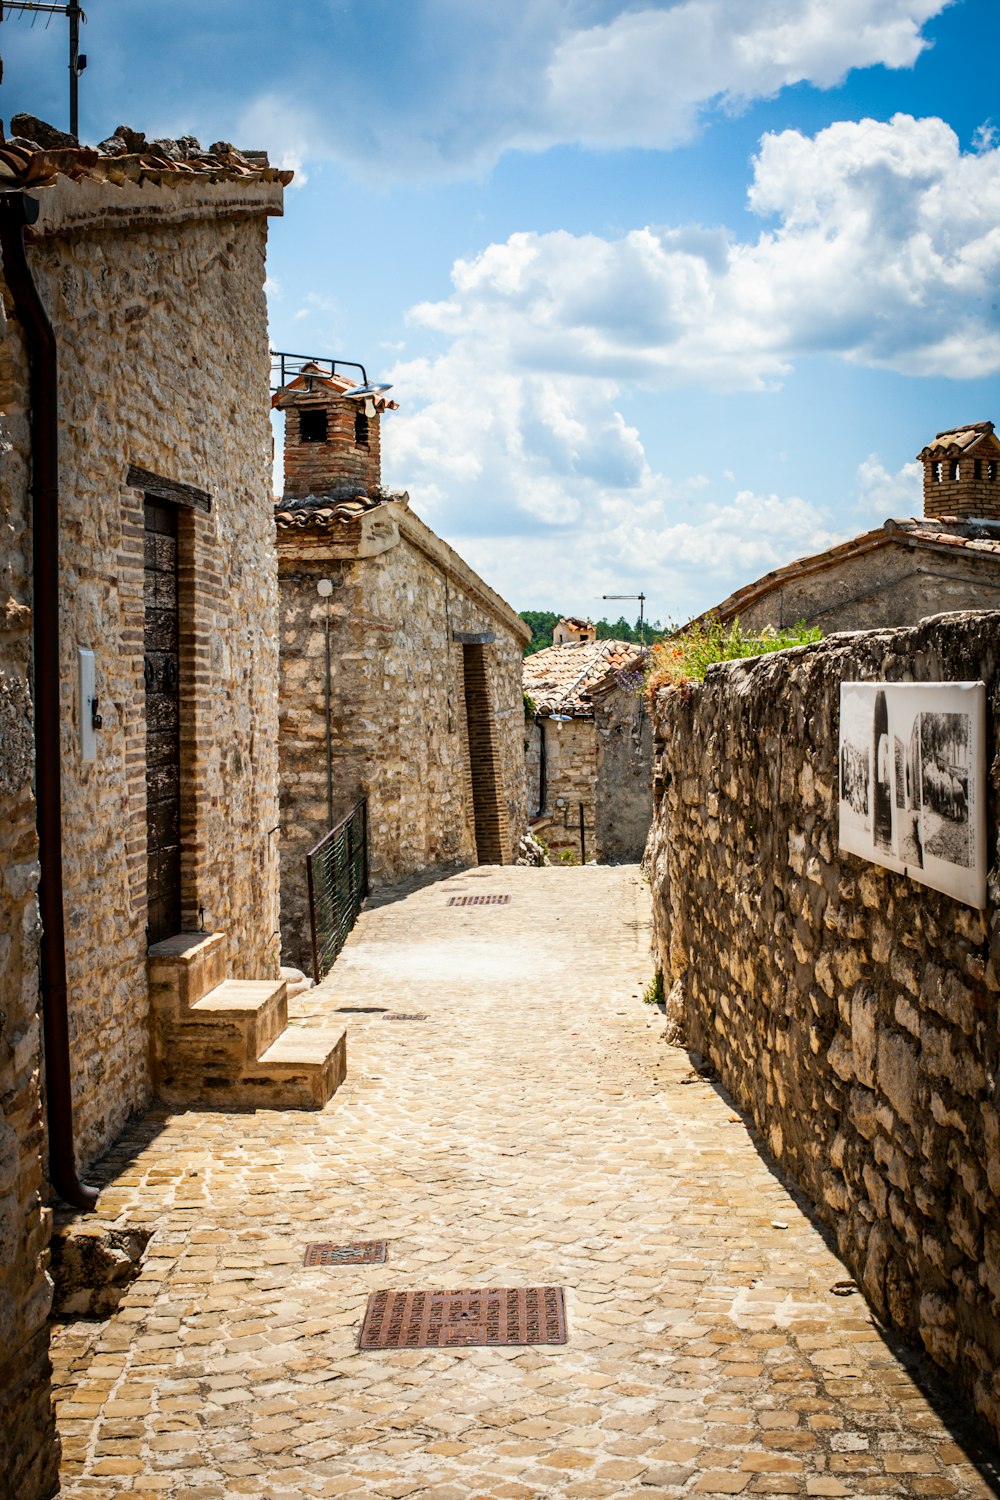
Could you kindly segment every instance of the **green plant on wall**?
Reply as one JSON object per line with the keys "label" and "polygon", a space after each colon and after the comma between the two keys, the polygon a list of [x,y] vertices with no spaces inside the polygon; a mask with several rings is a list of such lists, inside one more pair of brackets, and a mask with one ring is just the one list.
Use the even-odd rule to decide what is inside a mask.
{"label": "green plant on wall", "polygon": [[646,687],[651,695],[661,688],[701,682],[712,665],[729,660],[744,659],[816,642],[822,639],[822,631],[801,621],[791,627],[778,630],[768,626],[761,632],[745,631],[736,618],[728,627],[712,616],[677,632],[652,649],[647,667]]}

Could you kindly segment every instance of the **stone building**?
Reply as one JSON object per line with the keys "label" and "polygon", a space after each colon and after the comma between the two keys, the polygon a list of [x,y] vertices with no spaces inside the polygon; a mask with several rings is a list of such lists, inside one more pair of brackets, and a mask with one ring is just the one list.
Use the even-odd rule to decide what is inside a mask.
{"label": "stone building", "polygon": [[526,759],[528,810],[532,831],[541,837],[555,857],[565,852],[585,861],[613,862],[638,861],[642,855],[652,816],[651,772],[651,732],[649,717],[639,691],[646,652],[628,641],[587,639],[586,622],[558,622],[586,627],[579,637],[529,655],[523,662],[522,688],[535,707],[527,727]]}
{"label": "stone building", "polygon": [[737,590],[709,613],[725,623],[737,618],[746,629],[790,626],[802,620],[827,632],[913,624],[932,613],[1000,607],[1000,446],[990,421],[941,432],[918,456],[924,467],[924,517],[886,521],[884,525],[813,556],[798,559]]}
{"label": "stone building", "polygon": [[282,945],[287,962],[312,969],[305,854],[362,799],[367,799],[370,876],[373,888],[409,874],[455,863],[508,863],[526,825],[521,658],[531,631],[507,604],[410,510],[406,494],[386,494],[380,487],[380,423],[390,405],[378,391],[354,399],[352,382],[330,368],[307,365],[274,396],[274,406],[285,413],[285,495],[276,512],[281,618],[280,730]]}
{"label": "stone building", "polygon": [[580,619],[576,617],[564,617],[559,619],[553,629],[552,646],[560,646],[568,644],[586,644],[596,641],[597,635],[596,627],[591,621]]}
{"label": "stone building", "polygon": [[48,1233],[46,1187],[79,1208],[94,1204],[84,1173],[149,1098],[315,1103],[339,1064],[335,1040],[290,1039],[278,955],[276,574],[271,498],[264,270],[267,216],[280,213],[287,175],[221,145],[206,153],[192,140],[146,147],[143,138],[121,130],[100,149],[44,149],[25,139],[0,146],[0,228],[5,322],[0,350],[2,578],[0,629],[0,851],[0,1491],[30,1499],[52,1491],[56,1457],[48,1393],[46,1316],[51,1290],[41,1259]]}

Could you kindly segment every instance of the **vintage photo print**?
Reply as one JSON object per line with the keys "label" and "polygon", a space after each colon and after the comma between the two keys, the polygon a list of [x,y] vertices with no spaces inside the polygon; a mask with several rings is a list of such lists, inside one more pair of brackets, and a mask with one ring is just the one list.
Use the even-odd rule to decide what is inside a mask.
{"label": "vintage photo print", "polygon": [[981,683],[843,683],[841,687],[839,754],[839,839],[841,849],[907,874],[974,907],[986,905],[985,798],[985,686]]}

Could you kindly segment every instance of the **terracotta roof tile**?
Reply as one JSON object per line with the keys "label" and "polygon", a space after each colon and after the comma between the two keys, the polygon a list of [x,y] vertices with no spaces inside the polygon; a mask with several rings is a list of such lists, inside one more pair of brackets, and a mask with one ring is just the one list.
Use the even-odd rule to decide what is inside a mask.
{"label": "terracotta roof tile", "polygon": [[580,644],[576,643],[546,648],[525,658],[522,677],[524,691],[535,701],[538,712],[544,715],[565,714],[574,717],[591,717],[593,713],[593,695],[598,690],[606,690],[609,679],[617,673],[638,670],[645,658],[645,650],[631,642],[615,640],[599,640]]}
{"label": "terracotta roof tile", "polygon": [[[52,182],[59,176],[120,184],[126,181],[178,181],[184,177],[198,177],[216,181],[253,180],[289,184],[294,173],[272,167],[264,152],[242,152],[222,141],[206,152],[194,138],[146,143],[144,135],[122,128],[99,147],[60,144],[47,147],[24,136],[0,143],[0,187],[34,187]],[[43,127],[53,140],[72,140],[48,127]]]}
{"label": "terracotta roof tile", "polygon": [[406,506],[409,502],[408,492],[383,492],[371,495],[360,493],[345,497],[308,497],[291,503],[282,501],[275,506],[275,522],[278,529],[283,531],[304,530],[321,531],[328,530],[357,521],[360,517],[386,503],[392,502]]}
{"label": "terracotta roof tile", "polygon": [[917,457],[921,460],[938,456],[956,456],[973,448],[985,437],[994,434],[994,424],[989,421],[968,424],[937,433],[933,441],[927,445]]}

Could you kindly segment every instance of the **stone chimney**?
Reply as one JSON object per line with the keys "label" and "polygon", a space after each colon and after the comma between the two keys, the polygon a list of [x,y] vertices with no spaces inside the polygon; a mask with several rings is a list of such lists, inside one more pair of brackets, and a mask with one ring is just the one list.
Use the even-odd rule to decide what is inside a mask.
{"label": "stone chimney", "polygon": [[386,400],[384,393],[353,399],[343,394],[355,384],[350,378],[329,374],[317,365],[305,364],[296,378],[277,392],[271,406],[285,412],[284,469],[284,499],[340,498],[377,492],[381,486],[380,423],[382,411],[397,409],[397,403]]}
{"label": "stone chimney", "polygon": [[924,468],[924,515],[930,517],[949,517],[1000,521],[1000,446],[992,422],[984,421],[940,432],[917,456]]}

